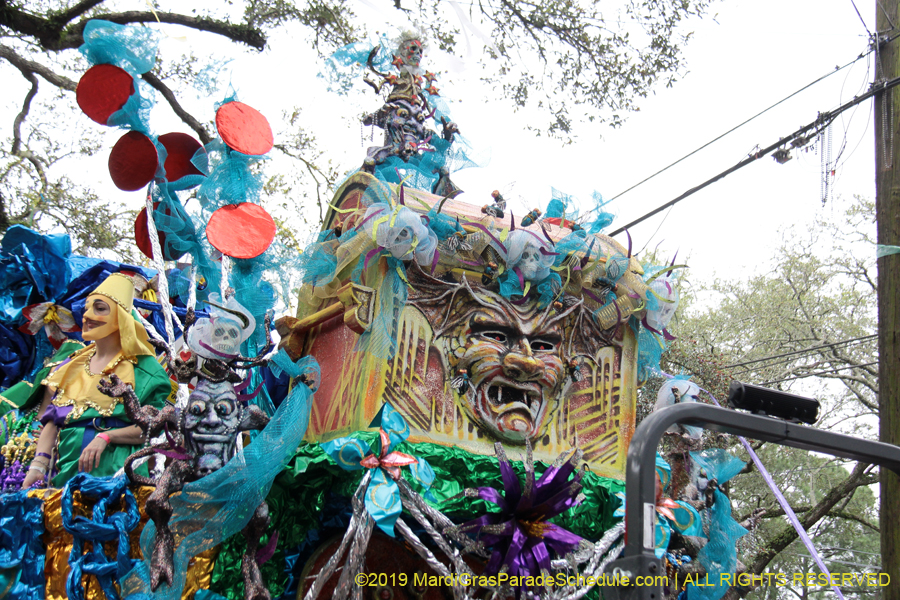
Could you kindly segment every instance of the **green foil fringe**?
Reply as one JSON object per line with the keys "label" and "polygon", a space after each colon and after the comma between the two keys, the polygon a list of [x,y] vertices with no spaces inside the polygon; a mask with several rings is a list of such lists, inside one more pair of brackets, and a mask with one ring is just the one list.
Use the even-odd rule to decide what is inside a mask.
{"label": "green foil fringe", "polygon": [[[350,497],[358,486],[364,471],[345,471],[332,462],[317,444],[304,443],[286,468],[276,479],[267,499],[271,519],[270,532],[278,529],[279,537],[276,553],[261,569],[273,598],[281,597],[289,580],[285,570],[285,550],[292,550],[303,542],[308,531],[319,527],[319,516],[329,493]],[[456,521],[463,522],[494,510],[493,506],[483,500],[457,497],[465,488],[485,486],[503,490],[498,460],[494,455],[477,455],[459,448],[429,443],[414,443],[404,442],[396,450],[426,459],[435,472],[436,478],[431,490],[437,502],[431,504]],[[612,516],[619,503],[614,494],[624,490],[624,482],[599,476],[589,471],[582,478],[584,499],[580,505],[551,521],[585,539],[596,541],[619,520]],[[240,571],[241,558],[245,547],[244,537],[237,535],[223,543],[212,574],[211,590],[230,600],[242,600],[244,592]],[[373,446],[378,438],[375,432],[368,431],[352,434]],[[511,464],[524,482],[524,463],[513,459]],[[403,475],[412,486],[417,487],[406,468]],[[537,461],[537,476],[548,466]],[[518,453],[506,449],[512,460]]]}

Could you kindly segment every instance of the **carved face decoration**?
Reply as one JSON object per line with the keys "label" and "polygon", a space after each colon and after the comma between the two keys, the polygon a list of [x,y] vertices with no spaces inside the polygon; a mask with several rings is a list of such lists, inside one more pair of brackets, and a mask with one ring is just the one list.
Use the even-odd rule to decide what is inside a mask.
{"label": "carved face decoration", "polygon": [[82,326],[82,338],[87,341],[95,341],[106,337],[118,331],[118,312],[112,300],[102,295],[96,294],[87,297]]}
{"label": "carved face decoration", "polygon": [[542,438],[573,381],[568,375],[568,361],[578,355],[594,356],[598,349],[611,344],[613,340],[595,324],[589,312],[579,301],[567,302],[564,308],[550,306],[539,308],[536,300],[516,304],[485,288],[471,286],[467,279],[455,284],[433,279],[418,269],[411,269],[410,304],[420,310],[431,323],[439,356],[444,360],[446,382],[456,379],[464,372],[463,383],[451,390],[458,406],[476,427],[491,438],[514,444],[535,443]]}
{"label": "carved face decoration", "polygon": [[565,370],[562,352],[563,329],[559,322],[547,323],[538,313],[481,309],[473,314],[467,327],[461,328],[455,341],[461,344],[462,356],[457,364],[457,369],[466,369],[470,376],[472,386],[466,390],[464,408],[474,422],[490,434],[506,442],[523,443],[527,439],[532,440],[540,436],[550,412],[555,409],[565,383]]}
{"label": "carved face decoration", "polygon": [[403,100],[397,100],[387,107],[391,109],[386,126],[389,141],[399,149],[399,156],[402,160],[407,161],[418,152],[419,146],[426,136],[425,125],[425,116],[420,107]]}
{"label": "carved face decoration", "polygon": [[234,455],[236,447],[236,433],[243,417],[243,408],[235,394],[233,385],[228,382],[214,383],[201,378],[190,396],[184,414],[184,428],[186,449],[195,457],[195,476],[201,477],[218,470]]}
{"label": "carved face decoration", "polygon": [[402,42],[398,49],[398,53],[404,64],[410,66],[415,67],[419,66],[423,57],[424,50],[421,41],[415,39]]}

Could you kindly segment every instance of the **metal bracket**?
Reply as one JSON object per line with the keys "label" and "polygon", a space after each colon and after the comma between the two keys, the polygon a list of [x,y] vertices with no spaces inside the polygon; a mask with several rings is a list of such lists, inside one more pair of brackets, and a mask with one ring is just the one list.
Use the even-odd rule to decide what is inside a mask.
{"label": "metal bracket", "polygon": [[[744,413],[698,403],[687,403],[667,407],[651,414],[640,423],[634,434],[629,447],[626,466],[626,531],[630,532],[622,558],[608,564],[605,572],[610,573],[615,569],[625,570],[645,576],[653,574],[665,575],[652,547],[648,547],[643,535],[645,526],[653,527],[652,512],[648,518],[643,507],[648,503],[655,503],[655,456],[661,437],[671,425],[678,423],[793,447],[825,453],[887,468],[900,475],[900,447],[823,430],[770,417]],[[643,585],[605,587],[603,594],[615,600],[661,600],[660,587]],[[655,573],[649,572],[655,566]]]}

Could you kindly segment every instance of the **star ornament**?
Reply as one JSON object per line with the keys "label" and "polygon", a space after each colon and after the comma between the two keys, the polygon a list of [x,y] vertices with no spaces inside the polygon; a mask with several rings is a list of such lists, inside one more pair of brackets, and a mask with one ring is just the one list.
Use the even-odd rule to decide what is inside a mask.
{"label": "star ornament", "polygon": [[582,454],[580,450],[568,455],[562,454],[536,481],[530,443],[526,448],[526,476],[524,488],[500,445],[496,443],[495,448],[499,460],[504,490],[502,494],[494,488],[484,487],[466,490],[466,496],[480,498],[498,507],[500,512],[491,512],[459,526],[459,531],[474,535],[479,543],[491,550],[491,557],[484,571],[484,575],[494,575],[504,570],[511,576],[536,576],[551,569],[551,552],[561,557],[576,550],[584,539],[548,521],[580,503],[583,498],[581,494],[583,470],[575,471]]}

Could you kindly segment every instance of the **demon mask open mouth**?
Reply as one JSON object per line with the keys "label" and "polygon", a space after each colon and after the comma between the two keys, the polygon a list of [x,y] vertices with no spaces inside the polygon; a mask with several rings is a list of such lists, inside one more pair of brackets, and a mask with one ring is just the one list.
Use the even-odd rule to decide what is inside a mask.
{"label": "demon mask open mouth", "polygon": [[497,436],[507,441],[522,443],[526,439],[532,439],[540,433],[540,425],[545,415],[545,404],[541,387],[537,384],[524,384],[498,377],[485,382],[478,386],[469,400],[478,420],[484,423],[489,423]]}

